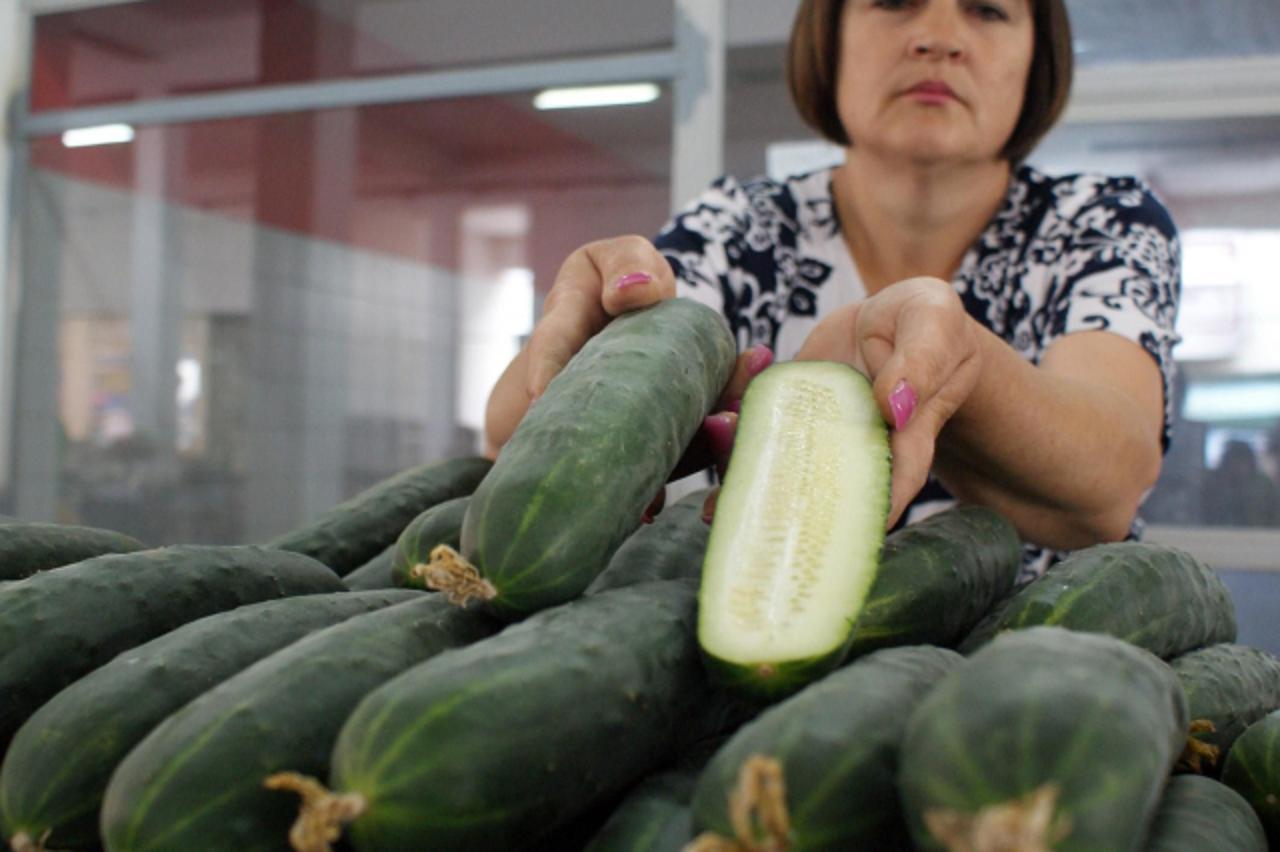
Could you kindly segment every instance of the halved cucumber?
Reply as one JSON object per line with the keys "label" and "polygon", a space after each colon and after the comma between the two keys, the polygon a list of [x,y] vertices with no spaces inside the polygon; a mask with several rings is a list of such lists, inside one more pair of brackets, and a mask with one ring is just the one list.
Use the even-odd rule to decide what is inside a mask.
{"label": "halved cucumber", "polygon": [[710,667],[726,681],[756,694],[773,697],[792,692],[837,665],[848,649],[854,624],[877,574],[889,505],[890,461],[887,427],[874,399],[870,381],[849,366],[828,362],[790,362],[774,365],[754,379],[745,394],[734,447],[713,521],[701,585],[698,637]]}

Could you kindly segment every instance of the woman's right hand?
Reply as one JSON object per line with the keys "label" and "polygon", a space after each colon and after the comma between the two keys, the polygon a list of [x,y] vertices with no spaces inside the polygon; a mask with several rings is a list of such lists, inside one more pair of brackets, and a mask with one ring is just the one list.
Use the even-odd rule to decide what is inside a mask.
{"label": "woman's right hand", "polygon": [[[670,266],[649,240],[639,236],[624,236],[589,243],[574,251],[563,264],[544,303],[543,313],[525,346],[502,374],[487,402],[485,429],[486,456],[495,458],[529,408],[572,357],[615,316],[675,297],[675,280]],[[690,454],[676,470],[679,474],[712,464],[724,465],[731,444],[734,413],[749,380],[772,362],[771,352],[765,347],[754,347],[740,354],[732,377]]]}
{"label": "woman's right hand", "polygon": [[675,280],[669,265],[648,239],[638,236],[623,236],[590,243],[574,251],[562,265],[544,303],[542,315],[524,348],[504,371],[488,400],[485,422],[486,454],[492,457],[506,443],[531,404],[578,351],[615,316],[675,297]]}

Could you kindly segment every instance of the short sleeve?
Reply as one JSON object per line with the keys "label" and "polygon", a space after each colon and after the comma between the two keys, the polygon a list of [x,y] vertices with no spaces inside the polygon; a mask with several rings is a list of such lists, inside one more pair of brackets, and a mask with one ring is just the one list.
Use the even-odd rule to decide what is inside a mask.
{"label": "short sleeve", "polygon": [[1164,380],[1165,414],[1163,445],[1167,450],[1172,419],[1172,388],[1175,366],[1172,351],[1179,340],[1175,327],[1181,290],[1180,269],[1180,246],[1176,228],[1166,208],[1148,188],[1134,178],[1108,179],[1070,216],[1070,235],[1060,266],[1064,273],[1057,289],[1060,298],[1051,301],[1047,344],[1057,337],[1077,331],[1102,330],[1120,335],[1141,345],[1157,362]]}
{"label": "short sleeve", "polygon": [[749,213],[749,202],[745,192],[734,178],[727,175],[714,182],[709,188],[679,211],[657,236],[653,243],[674,271],[677,296],[696,300],[722,313],[726,313],[726,292],[723,284],[729,275],[729,263],[726,248],[745,229]]}

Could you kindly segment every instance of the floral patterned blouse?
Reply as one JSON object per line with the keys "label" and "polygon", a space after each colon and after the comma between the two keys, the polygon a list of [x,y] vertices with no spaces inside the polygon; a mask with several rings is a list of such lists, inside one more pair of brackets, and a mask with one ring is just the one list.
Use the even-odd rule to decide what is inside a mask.
{"label": "floral patterned blouse", "polygon": [[[1166,209],[1139,179],[1086,174],[1053,177],[1024,165],[1016,170],[1003,205],[967,252],[953,281],[967,312],[1034,364],[1057,338],[1075,331],[1108,330],[1141,344],[1157,362],[1164,376],[1166,405],[1163,447],[1168,447],[1175,322],[1180,292],[1180,248],[1176,229]],[[735,333],[740,351],[760,343],[769,345],[781,361],[793,357],[818,319],[835,308],[867,296],[842,232],[833,201],[830,168],[780,181],[760,178],[745,182],[723,177],[675,216],[654,241],[675,271],[678,293],[722,310]],[[903,515],[908,524],[951,505],[955,500],[932,478]],[[1037,577],[1059,554],[1027,546],[1022,581]]]}

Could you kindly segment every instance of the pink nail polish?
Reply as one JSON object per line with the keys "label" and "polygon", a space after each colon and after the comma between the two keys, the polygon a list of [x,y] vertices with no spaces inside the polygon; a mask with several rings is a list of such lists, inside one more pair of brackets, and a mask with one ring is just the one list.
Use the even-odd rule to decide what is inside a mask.
{"label": "pink nail polish", "polygon": [[773,354],[769,347],[762,345],[757,345],[751,349],[748,359],[747,368],[749,376],[753,377],[757,375],[773,363]]}
{"label": "pink nail polish", "polygon": [[900,430],[907,425],[914,413],[918,400],[914,391],[906,381],[902,380],[894,388],[889,397],[889,405],[894,418],[895,429]]}
{"label": "pink nail polish", "polygon": [[614,288],[621,290],[636,286],[647,284],[652,282],[653,278],[650,274],[643,272],[635,272],[622,276],[616,283]]}
{"label": "pink nail polish", "polygon": [[731,449],[733,442],[733,428],[735,417],[730,414],[717,414],[705,418],[702,427],[711,445],[712,452],[718,456],[726,456]]}
{"label": "pink nail polish", "polygon": [[741,401],[739,398],[738,400],[734,400],[728,404],[726,410],[730,411],[736,414],[740,413],[741,409]]}

